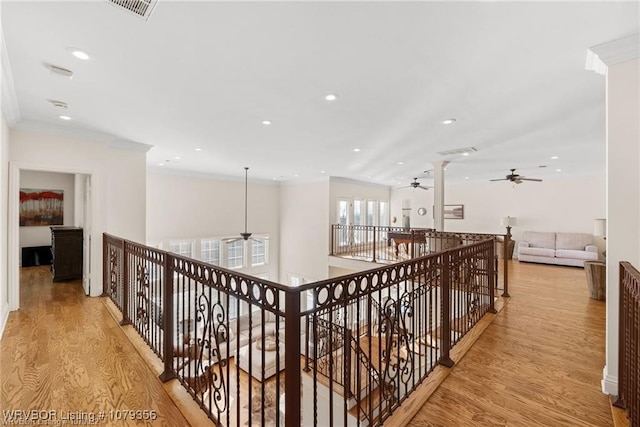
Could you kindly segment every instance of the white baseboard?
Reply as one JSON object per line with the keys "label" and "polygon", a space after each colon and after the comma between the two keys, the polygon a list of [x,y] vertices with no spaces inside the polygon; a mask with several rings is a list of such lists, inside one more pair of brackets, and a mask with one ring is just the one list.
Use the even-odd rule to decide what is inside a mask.
{"label": "white baseboard", "polygon": [[602,390],[604,394],[616,396],[618,393],[618,377],[610,375],[608,371],[606,364],[603,370],[603,379],[601,380],[601,384]]}

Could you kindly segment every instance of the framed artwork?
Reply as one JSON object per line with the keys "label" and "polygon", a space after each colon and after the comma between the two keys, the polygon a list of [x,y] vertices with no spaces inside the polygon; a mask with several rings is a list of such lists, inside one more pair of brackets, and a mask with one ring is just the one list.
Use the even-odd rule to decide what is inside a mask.
{"label": "framed artwork", "polygon": [[20,189],[19,226],[40,226],[63,225],[64,191],[60,190],[24,189]]}
{"label": "framed artwork", "polygon": [[457,204],[453,205],[444,205],[444,219],[464,219],[464,205],[460,204]]}

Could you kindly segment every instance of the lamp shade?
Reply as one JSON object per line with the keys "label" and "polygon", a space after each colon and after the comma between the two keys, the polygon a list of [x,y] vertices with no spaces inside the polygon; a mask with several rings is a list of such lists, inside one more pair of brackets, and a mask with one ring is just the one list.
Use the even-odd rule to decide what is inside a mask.
{"label": "lamp shade", "polygon": [[517,218],[515,217],[506,216],[508,217],[503,217],[501,220],[501,224],[506,227],[509,226],[513,226],[517,225]]}
{"label": "lamp shade", "polygon": [[606,237],[606,219],[604,218],[599,218],[594,220],[594,230],[593,235],[598,236]]}

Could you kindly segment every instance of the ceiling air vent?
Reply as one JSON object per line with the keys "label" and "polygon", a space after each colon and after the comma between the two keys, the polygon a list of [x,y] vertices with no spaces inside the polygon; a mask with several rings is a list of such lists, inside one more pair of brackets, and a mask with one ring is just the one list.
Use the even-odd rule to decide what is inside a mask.
{"label": "ceiling air vent", "polygon": [[462,148],[449,150],[447,151],[438,152],[436,153],[442,156],[463,155],[467,155],[471,153],[475,152],[478,150],[474,147],[469,147],[465,148]]}
{"label": "ceiling air vent", "polygon": [[147,21],[155,7],[157,0],[107,0],[107,1],[128,11]]}

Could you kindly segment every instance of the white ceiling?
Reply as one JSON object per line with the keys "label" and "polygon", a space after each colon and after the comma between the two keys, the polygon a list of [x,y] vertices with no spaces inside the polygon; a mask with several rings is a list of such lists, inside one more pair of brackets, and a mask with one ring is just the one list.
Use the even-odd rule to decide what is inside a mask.
{"label": "white ceiling", "polygon": [[[391,185],[408,182],[439,160],[452,160],[446,173],[449,180],[484,180],[505,176],[511,167],[528,176],[548,179],[605,172],[605,78],[584,68],[587,48],[639,32],[639,2],[527,2],[197,2],[160,0],[147,22],[105,1],[1,1],[1,20],[20,116],[12,126],[102,134],[104,139],[119,138],[154,146],[147,155],[149,166],[242,177],[246,165],[255,179],[306,180],[331,175]],[[436,152],[472,146],[479,151],[468,156],[443,157]],[[71,121],[63,122],[49,100],[67,101]],[[48,72],[45,62],[73,70],[71,81]],[[85,49],[96,57],[87,63],[76,59],[67,50],[70,46]],[[327,93],[340,94],[336,102],[323,100]],[[454,125],[441,125],[443,118],[456,117]],[[260,123],[265,119],[273,121],[269,127]]]}

